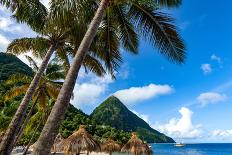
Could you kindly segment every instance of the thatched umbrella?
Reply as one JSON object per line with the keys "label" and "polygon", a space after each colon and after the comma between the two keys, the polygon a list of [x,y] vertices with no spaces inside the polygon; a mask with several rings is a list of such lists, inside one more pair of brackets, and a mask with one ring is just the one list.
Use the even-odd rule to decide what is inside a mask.
{"label": "thatched umbrella", "polygon": [[102,147],[102,151],[107,152],[111,155],[113,151],[114,152],[118,152],[119,151],[120,153],[121,146],[113,140],[112,139],[108,139],[102,146],[101,149]]}
{"label": "thatched umbrella", "polygon": [[54,142],[53,146],[51,150],[51,152],[55,152],[53,153],[59,152],[63,152],[64,146],[64,139],[61,134],[58,134],[55,139]]}
{"label": "thatched umbrella", "polygon": [[123,152],[128,152],[133,154],[134,155],[138,155],[145,154],[149,155],[152,154],[152,153],[151,149],[148,144],[144,143],[143,142],[143,141],[138,138],[135,132],[133,132],[132,135],[131,139],[125,144],[121,150]]}
{"label": "thatched umbrella", "polygon": [[80,125],[79,129],[78,131],[74,133],[70,136],[64,141],[64,152],[66,155],[73,154],[80,154],[81,151],[87,151],[87,155],[90,152],[95,151],[99,151],[100,149],[100,145],[93,139],[91,135],[86,132],[85,127],[84,125]]}

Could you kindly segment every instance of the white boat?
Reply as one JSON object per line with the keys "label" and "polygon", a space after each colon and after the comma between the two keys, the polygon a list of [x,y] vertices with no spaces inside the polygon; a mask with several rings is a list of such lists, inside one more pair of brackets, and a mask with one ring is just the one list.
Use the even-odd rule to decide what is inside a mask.
{"label": "white boat", "polygon": [[177,147],[184,147],[186,145],[182,143],[175,143],[174,146]]}

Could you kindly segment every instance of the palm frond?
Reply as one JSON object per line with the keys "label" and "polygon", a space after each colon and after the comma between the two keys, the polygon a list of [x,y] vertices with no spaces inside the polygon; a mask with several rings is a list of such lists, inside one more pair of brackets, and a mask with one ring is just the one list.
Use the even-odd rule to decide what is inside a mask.
{"label": "palm frond", "polygon": [[18,74],[20,73],[16,74],[15,74],[9,77],[5,82],[6,85],[14,85],[20,83],[30,84],[30,83],[32,79],[32,78],[26,75],[22,74]]}
{"label": "palm frond", "polygon": [[139,42],[137,33],[134,30],[134,29],[133,25],[128,21],[131,21],[127,18],[126,9],[123,5],[117,5],[112,7],[113,11],[113,16],[115,16],[115,20],[117,25],[118,25],[118,30],[120,41],[121,42],[123,47],[128,51],[133,53],[136,54],[138,53],[138,42]]}
{"label": "palm frond", "polygon": [[45,55],[49,46],[49,41],[46,39],[41,37],[38,37],[34,38],[26,38],[16,39],[14,40],[8,45],[7,50],[8,53],[12,53],[16,55],[18,55],[32,51],[33,56],[34,56],[38,58],[43,58]]}
{"label": "palm frond", "polygon": [[103,76],[106,72],[101,63],[101,62],[92,56],[91,57],[88,53],[88,55],[86,55],[84,60],[83,62],[83,66],[85,67],[92,72],[99,76]]}
{"label": "palm frond", "polygon": [[56,72],[62,72],[63,70],[63,66],[62,65],[57,63],[58,62],[52,61],[48,64],[48,66],[46,70],[45,74],[50,74]]}
{"label": "palm frond", "polygon": [[25,93],[26,93],[27,90],[29,86],[29,84],[24,84],[24,85],[12,88],[12,89],[8,91],[5,95],[5,101],[8,101],[16,97]]}
{"label": "palm frond", "polygon": [[47,74],[46,73],[46,78],[50,80],[63,80],[65,78],[65,74],[62,70],[62,72],[54,72]]}
{"label": "palm frond", "polygon": [[37,106],[39,111],[45,111],[45,110],[47,106],[47,102],[48,104],[49,99],[46,93],[46,90],[42,87],[44,86],[40,86],[43,88],[40,88],[39,93],[38,99],[37,102]]}
{"label": "palm frond", "polygon": [[12,3],[8,5],[12,10],[14,12],[13,16],[18,22],[25,23],[31,27],[34,31],[39,32],[43,27],[45,23],[48,13],[46,7],[38,0],[31,0],[17,1],[16,6],[15,3],[16,2],[15,0],[11,0]]}
{"label": "palm frond", "polygon": [[178,7],[182,4],[182,0],[156,0],[158,5],[158,6],[163,7],[168,7],[169,8],[174,7]]}
{"label": "palm frond", "polygon": [[[70,67],[70,64],[68,54],[69,51],[67,51],[68,49],[67,50],[64,46],[64,48],[58,48],[56,54],[56,58],[57,56],[58,61],[62,62],[65,73],[66,74],[67,74]],[[73,51],[72,48],[71,50]]]}
{"label": "palm frond", "polygon": [[120,45],[119,38],[117,34],[117,29],[115,26],[114,21],[110,18],[109,11],[111,10],[108,10],[108,15],[104,18],[100,27],[97,35],[92,45],[90,50],[91,50],[95,57],[99,58],[102,62],[104,62],[106,70],[111,74],[113,75],[115,71],[117,71],[118,68],[120,63],[122,62],[122,59],[119,47]]}
{"label": "palm frond", "polygon": [[49,95],[49,96],[55,100],[56,100],[61,88],[61,84],[60,86],[55,85],[51,83],[47,83],[46,86],[47,84],[46,88]]}
{"label": "palm frond", "polygon": [[185,46],[182,39],[178,33],[177,29],[173,23],[173,17],[172,19],[169,15],[156,11],[158,10],[153,10],[153,8],[148,8],[150,7],[140,5],[137,3],[132,3],[128,13],[130,17],[137,29],[144,37],[147,40],[156,47],[157,47],[159,52],[163,55],[167,57],[170,61],[178,63],[183,63],[186,57]]}
{"label": "palm frond", "polygon": [[29,62],[30,63],[30,67],[31,65],[34,71],[35,69],[35,72],[38,71],[39,68],[38,67],[36,63],[33,59],[33,58],[27,55],[25,55],[25,56]]}

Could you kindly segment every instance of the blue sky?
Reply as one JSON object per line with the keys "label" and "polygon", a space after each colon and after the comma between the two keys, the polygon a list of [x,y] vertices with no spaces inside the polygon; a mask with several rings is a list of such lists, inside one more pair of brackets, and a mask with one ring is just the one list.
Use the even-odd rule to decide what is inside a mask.
{"label": "blue sky", "polygon": [[[107,76],[104,78],[97,78],[91,74],[87,75],[82,71],[75,89],[75,97],[72,103],[77,107],[81,108],[84,112],[89,113],[102,101],[110,95],[114,94],[122,100],[126,104],[128,108],[148,122],[154,128],[165,133],[170,136],[177,139],[182,139],[186,142],[232,142],[232,124],[229,118],[232,118],[232,104],[231,100],[232,90],[232,54],[231,50],[232,42],[231,35],[232,37],[232,23],[230,9],[231,11],[232,2],[224,0],[219,3],[214,3],[208,0],[203,1],[197,0],[183,0],[183,4],[180,8],[173,10],[167,10],[177,19],[176,24],[180,27],[180,32],[185,41],[187,48],[187,58],[185,64],[181,65],[172,64],[165,58],[159,55],[155,49],[147,43],[141,40],[140,47],[140,55],[134,56],[124,52],[124,62],[121,68],[117,74],[117,80],[113,81]],[[4,9],[0,9],[0,49],[4,50],[8,43],[14,38],[35,35],[26,26],[17,24],[9,18],[9,13]],[[23,56],[19,57],[24,60]]]}

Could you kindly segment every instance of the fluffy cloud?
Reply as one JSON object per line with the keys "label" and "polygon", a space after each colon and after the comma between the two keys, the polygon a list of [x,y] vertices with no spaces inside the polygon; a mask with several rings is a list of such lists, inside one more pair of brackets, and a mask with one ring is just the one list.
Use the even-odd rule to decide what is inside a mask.
{"label": "fluffy cloud", "polygon": [[128,104],[132,104],[146,100],[156,97],[160,95],[163,95],[171,93],[174,90],[168,85],[163,85],[149,84],[151,85],[140,87],[132,87],[128,89],[120,90],[114,93],[114,95],[120,99],[123,103]]}
{"label": "fluffy cloud", "polygon": [[138,113],[137,111],[133,110],[131,110],[132,112],[142,119],[149,124],[150,124],[149,117],[148,115]]}
{"label": "fluffy cloud", "polygon": [[216,103],[225,101],[227,98],[228,97],[224,94],[221,94],[213,92],[208,92],[200,94],[197,98],[198,102],[204,106],[211,103]]}
{"label": "fluffy cloud", "polygon": [[204,74],[208,74],[212,72],[212,68],[210,64],[203,64],[202,63],[201,68]]}
{"label": "fluffy cloud", "polygon": [[189,139],[201,137],[202,133],[201,125],[194,125],[192,122],[192,118],[193,112],[189,109],[185,107],[182,107],[179,111],[180,115],[181,113],[181,118],[172,118],[167,124],[161,125],[153,125],[154,128],[174,138],[178,138]]}
{"label": "fluffy cloud", "polygon": [[17,24],[11,20],[9,19],[11,18],[5,17],[0,17],[0,30],[7,32],[15,33],[22,32],[22,28],[18,25],[20,24]]}
{"label": "fluffy cloud", "polygon": [[95,104],[99,102],[99,98],[106,92],[109,84],[113,82],[110,76],[111,75],[106,75],[105,77],[101,78],[94,75],[90,73],[91,74],[86,74],[82,69],[80,73],[81,76],[79,77],[81,82],[76,84],[74,90],[74,99],[70,102],[77,107],[80,107],[84,105],[91,105]]}

